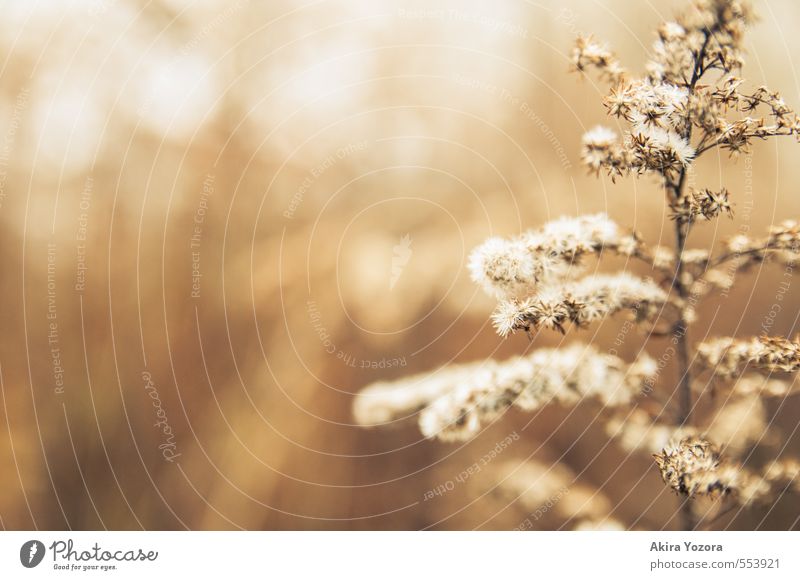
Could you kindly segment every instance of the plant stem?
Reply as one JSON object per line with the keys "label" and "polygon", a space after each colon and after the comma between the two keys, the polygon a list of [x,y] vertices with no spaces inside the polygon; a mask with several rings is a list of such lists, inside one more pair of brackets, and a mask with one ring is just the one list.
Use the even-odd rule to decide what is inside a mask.
{"label": "plant stem", "polygon": [[[688,327],[683,308],[674,327],[679,378],[677,387],[678,403],[678,412],[676,418],[676,426],[681,427],[690,424],[692,401]],[[685,286],[683,278],[684,267],[682,256],[692,223],[675,220],[675,238],[676,266],[673,287],[682,301],[686,302],[689,298],[689,289]],[[689,92],[693,93],[698,81],[705,72],[704,63],[707,48],[713,31],[706,29],[704,33],[704,41],[695,58],[692,75],[688,85]],[[680,516],[680,528],[684,530],[693,530],[697,523],[691,500],[687,498],[681,505]],[[688,168],[684,166],[675,182],[667,178],[666,187],[671,190],[675,201],[680,200],[683,195]],[[689,121],[683,135],[687,142],[691,141],[692,125]]]}
{"label": "plant stem", "polygon": [[[689,349],[687,324],[681,310],[681,315],[675,325],[674,335],[677,342],[676,347],[679,367],[678,396],[679,408],[676,421],[677,426],[683,426],[689,422],[692,407],[691,384],[691,377],[689,365]],[[685,246],[688,229],[687,225],[683,223],[676,223],[676,245],[677,263],[674,284],[675,289],[680,298],[685,302],[689,297],[689,292],[683,282],[683,262],[681,256]]]}
{"label": "plant stem", "polygon": [[[673,328],[673,337],[676,342],[676,350],[679,376],[677,388],[678,410],[675,423],[678,428],[690,423],[692,403],[688,326],[683,307],[679,309],[680,315]],[[686,244],[691,223],[675,220],[675,233],[676,268],[673,283],[673,287],[680,298],[685,303],[689,298],[689,290],[684,283],[683,276],[684,268],[682,255]],[[691,499],[687,498],[683,502],[680,509],[680,528],[686,531],[693,530],[697,523]],[[682,196],[687,171],[685,167],[681,172],[678,180],[669,185],[676,200]]]}
{"label": "plant stem", "polygon": [[[679,310],[680,314],[673,327],[673,337],[676,342],[676,350],[678,366],[678,383],[677,387],[678,409],[675,422],[677,427],[682,427],[690,422],[692,402],[688,330],[684,313],[685,303]],[[683,255],[691,223],[675,219],[675,241],[676,267],[673,282],[673,287],[681,300],[684,304],[689,298],[689,290],[684,283],[683,276],[684,272]],[[691,500],[687,498],[683,502],[680,509],[680,528],[687,531],[693,530],[696,524],[696,520]],[[681,171],[678,180],[669,185],[676,201],[681,198],[685,184],[687,170],[685,166]],[[687,141],[691,135],[691,125],[687,131]]]}
{"label": "plant stem", "polygon": [[[676,349],[679,377],[677,390],[678,400],[678,411],[676,419],[676,426],[681,427],[690,423],[692,403],[689,345],[687,324],[682,309],[681,314],[674,328],[674,337],[677,342]],[[676,265],[675,278],[673,284],[678,295],[684,301],[688,300],[689,292],[683,282],[683,267],[682,254],[685,246],[689,228],[688,224],[676,220]],[[696,522],[691,500],[687,498],[681,506],[680,528],[684,530],[694,530]],[[682,174],[679,188],[676,187],[676,192],[681,191],[683,184],[683,174]]]}

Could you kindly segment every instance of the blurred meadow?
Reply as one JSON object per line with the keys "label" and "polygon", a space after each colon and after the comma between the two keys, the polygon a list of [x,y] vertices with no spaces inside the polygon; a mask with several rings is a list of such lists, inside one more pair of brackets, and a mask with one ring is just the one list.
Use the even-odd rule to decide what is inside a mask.
{"label": "blurred meadow", "polygon": [[[496,467],[511,459],[558,463],[610,499],[615,517],[641,529],[673,527],[676,498],[665,488],[653,463],[615,448],[588,410],[549,407],[533,415],[512,411],[467,444],[427,442],[408,421],[373,430],[353,424],[353,395],[370,382],[429,370],[445,363],[507,356],[575,340],[550,333],[499,339],[488,320],[493,304],[470,280],[465,265],[470,250],[490,235],[512,235],[562,215],[605,212],[652,243],[671,243],[672,228],[658,184],[649,178],[595,179],[579,164],[580,135],[605,119],[601,86],[568,71],[574,37],[591,32],[611,45],[627,67],[642,70],[658,24],[673,15],[684,3],[593,0],[408,1],[4,0],[0,28],[0,298],[3,332],[0,338],[0,524],[7,529],[512,529],[530,517],[531,507],[494,489]],[[723,153],[706,156],[689,178],[731,190],[736,219],[715,221],[693,232],[689,245],[704,248],[748,227],[755,233],[799,213],[800,150],[793,139],[767,141],[734,162]],[[797,333],[800,296],[795,281],[783,292],[781,268],[766,266],[747,274],[748,283],[709,301],[692,336],[782,334]],[[787,0],[762,0],[756,4],[761,19],[748,36],[749,55],[743,77],[779,89],[790,106],[800,107],[798,71],[800,4]],[[797,525],[798,497],[786,495],[768,514],[743,512],[725,525],[732,529],[783,529]],[[641,348],[644,334],[620,334],[623,321],[607,320],[579,336],[629,358]],[[800,454],[800,404],[791,399],[768,408],[770,419],[785,431],[787,454]],[[459,477],[511,434],[516,436],[487,466]],[[657,359],[663,346],[654,341],[644,347]],[[543,518],[532,527],[560,527]]]}

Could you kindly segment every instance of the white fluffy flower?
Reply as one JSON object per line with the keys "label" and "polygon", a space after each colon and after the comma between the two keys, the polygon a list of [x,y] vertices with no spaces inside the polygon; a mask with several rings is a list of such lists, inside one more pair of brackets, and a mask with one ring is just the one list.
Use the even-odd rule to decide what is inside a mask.
{"label": "white fluffy flower", "polygon": [[502,361],[489,361],[456,365],[437,370],[429,376],[419,375],[391,383],[377,383],[366,388],[358,394],[355,404],[356,418],[360,423],[369,425],[402,417],[421,409],[418,420],[420,429],[425,436],[450,441],[467,439],[477,434],[483,425],[512,405],[529,412],[549,403],[576,404],[586,399],[599,401],[606,406],[626,405],[654,376],[658,366],[645,354],[633,365],[627,365],[618,357],[601,353],[594,347],[577,343],[558,349],[539,349],[527,355]]}
{"label": "white fluffy flower", "polygon": [[601,148],[610,147],[616,143],[618,139],[618,135],[614,131],[607,127],[598,125],[593,128],[582,136],[582,143],[587,146]]}
{"label": "white fluffy flower", "polygon": [[500,297],[508,294],[512,294],[533,284],[536,278],[536,270],[533,256],[525,245],[519,240],[506,240],[495,237],[487,240],[471,253],[468,266],[472,280],[481,285],[488,294]]}
{"label": "white fluffy flower", "polygon": [[541,228],[529,231],[513,239],[490,238],[474,250],[470,256],[468,266],[472,278],[489,294],[498,298],[508,298],[531,292],[537,284],[551,280],[564,279],[577,265],[577,260],[583,255],[608,250],[630,256],[636,249],[637,241],[631,234],[622,232],[617,224],[603,213],[578,217],[562,217],[547,223]]}

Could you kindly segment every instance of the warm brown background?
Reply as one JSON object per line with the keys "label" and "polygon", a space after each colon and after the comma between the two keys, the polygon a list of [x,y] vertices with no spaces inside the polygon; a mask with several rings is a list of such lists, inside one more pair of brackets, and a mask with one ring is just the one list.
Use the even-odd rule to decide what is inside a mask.
{"label": "warm brown background", "polygon": [[[648,458],[627,458],[608,441],[592,410],[548,409],[534,417],[511,413],[476,440],[462,446],[423,441],[413,425],[371,430],[352,426],[351,395],[373,380],[426,370],[445,362],[519,353],[529,346],[524,336],[501,342],[486,322],[493,304],[470,283],[464,264],[469,250],[490,234],[511,234],[559,215],[603,211],[641,231],[649,241],[669,243],[672,235],[659,191],[649,179],[613,184],[586,176],[577,157],[581,132],[604,119],[599,86],[568,73],[568,51],[576,34],[592,31],[611,42],[630,68],[641,70],[657,24],[674,13],[680,3],[609,0],[398,2],[383,0],[300,2],[87,0],[80,2],[4,1],[0,29],[0,301],[2,305],[0,449],[0,521],[5,528],[218,529],[419,529],[513,528],[526,517],[525,509],[482,494],[493,483],[490,468],[436,500],[422,502],[425,492],[451,479],[514,430],[522,436],[502,457],[564,462],[616,503],[615,517],[642,528],[672,527],[675,498],[665,490]],[[697,184],[728,187],[739,201],[737,221],[704,226],[690,241],[700,247],[736,231],[744,218],[755,232],[799,212],[800,146],[785,139],[758,145],[751,159],[704,158],[695,177]],[[799,107],[797,1],[759,2],[762,21],[752,32],[746,78],[781,89],[789,104]],[[694,337],[702,336],[713,319],[715,333],[757,334],[775,299],[780,273],[768,268],[745,279],[727,299],[711,301]],[[745,511],[730,527],[784,529],[797,521],[799,501],[787,495],[767,517]],[[181,456],[167,462],[142,372],[150,372]],[[205,184],[213,188],[199,238],[200,293],[192,298],[192,230]],[[795,333],[800,296],[792,284],[772,333]],[[411,257],[391,289],[393,247],[408,233]],[[770,406],[776,422],[790,434],[800,420],[800,405]],[[80,227],[86,226],[86,288],[76,291]],[[617,320],[580,336],[604,344],[620,327]],[[361,369],[361,361],[403,358],[405,368]],[[56,392],[52,347],[57,346],[64,371],[64,393]],[[624,357],[636,352],[642,339],[633,333],[619,350]],[[53,305],[58,343],[48,343],[49,305]],[[561,337],[542,334],[534,345],[556,345]],[[787,437],[787,453],[798,455],[798,438]],[[740,211],[747,191],[754,201],[752,213]],[[48,243],[53,258],[48,286]]]}

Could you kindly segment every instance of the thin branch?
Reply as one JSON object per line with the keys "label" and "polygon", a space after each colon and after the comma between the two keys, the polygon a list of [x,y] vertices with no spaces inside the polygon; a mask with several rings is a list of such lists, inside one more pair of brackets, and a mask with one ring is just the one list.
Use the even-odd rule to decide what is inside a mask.
{"label": "thin branch", "polygon": [[[676,426],[681,427],[689,423],[692,408],[691,375],[689,363],[689,344],[686,319],[682,310],[679,317],[675,324],[677,342],[676,347],[678,358],[679,370],[678,397],[679,409],[676,421]],[[684,263],[683,255],[691,224],[675,221],[675,232],[676,265],[673,286],[681,299],[686,300],[688,296],[688,290],[683,282]],[[712,32],[708,28],[704,32],[704,41],[695,58],[692,77],[688,89],[693,94],[697,83],[704,73],[703,63]],[[685,530],[691,530],[695,528],[696,520],[691,503],[687,501],[681,505],[681,528]],[[675,201],[681,200],[688,168],[684,166],[676,183],[670,183],[668,178],[665,185],[672,188]],[[689,121],[686,128],[684,138],[690,143],[693,126]]]}

